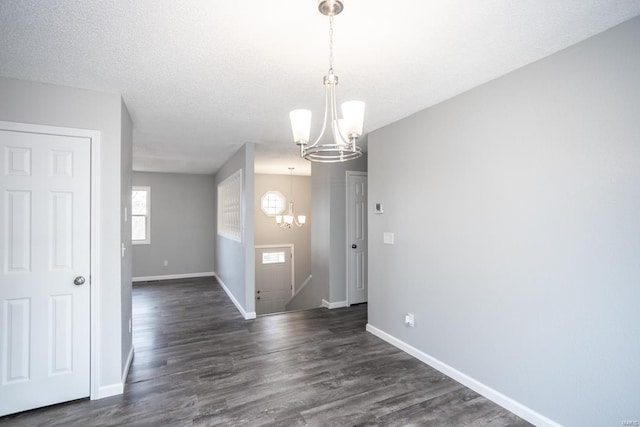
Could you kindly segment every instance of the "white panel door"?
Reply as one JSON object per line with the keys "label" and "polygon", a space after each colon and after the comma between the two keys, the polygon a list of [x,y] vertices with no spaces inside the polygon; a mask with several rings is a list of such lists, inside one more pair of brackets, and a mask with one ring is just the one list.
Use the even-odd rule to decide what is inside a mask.
{"label": "white panel door", "polygon": [[[89,396],[90,390],[90,144],[90,139],[14,131],[0,129],[0,416],[34,408]],[[81,280],[75,278],[86,277],[86,283],[80,284]]]}
{"label": "white panel door", "polygon": [[292,254],[291,247],[282,247],[256,248],[256,266],[255,270],[256,280],[256,314],[260,315],[262,314],[277,313],[286,311],[286,304],[292,296],[293,279],[292,260]]}
{"label": "white panel door", "polygon": [[347,304],[354,304],[368,302],[367,280],[367,173],[347,172],[347,285]]}

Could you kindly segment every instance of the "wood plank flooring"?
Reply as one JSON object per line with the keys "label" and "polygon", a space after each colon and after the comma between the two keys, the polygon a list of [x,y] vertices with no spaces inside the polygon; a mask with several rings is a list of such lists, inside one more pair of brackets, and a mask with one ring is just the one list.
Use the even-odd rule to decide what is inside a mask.
{"label": "wood plank flooring", "polygon": [[26,426],[413,426],[525,426],[529,424],[474,392],[365,331],[367,304],[334,310],[318,309],[262,317],[245,322],[213,277],[137,284],[133,291],[133,324],[135,356],[123,395],[94,401],[82,400],[0,418],[0,424]]}

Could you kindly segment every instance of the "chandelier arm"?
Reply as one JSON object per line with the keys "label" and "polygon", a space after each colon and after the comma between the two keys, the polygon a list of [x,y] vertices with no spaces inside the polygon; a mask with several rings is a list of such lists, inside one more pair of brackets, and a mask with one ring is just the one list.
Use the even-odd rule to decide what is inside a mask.
{"label": "chandelier arm", "polygon": [[335,126],[332,126],[332,131],[334,138],[338,137],[345,145],[350,145],[350,140],[343,135],[339,125],[335,92],[335,86],[331,86],[331,103],[332,123],[335,123]]}
{"label": "chandelier arm", "polygon": [[316,146],[325,134],[327,122],[328,112],[328,106],[330,102],[329,100],[330,98],[330,87],[327,85],[325,85],[325,108],[323,121],[321,133],[315,141],[306,148],[312,148]]}

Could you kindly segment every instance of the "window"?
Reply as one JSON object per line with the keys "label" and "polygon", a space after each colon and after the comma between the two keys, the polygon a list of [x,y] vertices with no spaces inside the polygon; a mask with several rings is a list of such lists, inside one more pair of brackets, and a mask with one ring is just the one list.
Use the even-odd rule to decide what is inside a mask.
{"label": "window", "polygon": [[270,264],[285,263],[285,252],[263,252],[262,257],[262,264]]}
{"label": "window", "polygon": [[242,170],[240,169],[220,183],[217,188],[217,192],[218,198],[217,202],[218,206],[217,214],[217,234],[239,242],[242,242],[242,224],[241,220],[242,208]]}
{"label": "window", "polygon": [[150,187],[146,186],[132,186],[132,206],[131,210],[132,240],[132,244],[150,244]]}
{"label": "window", "polygon": [[280,192],[276,191],[268,191],[261,197],[261,208],[264,213],[269,216],[273,216],[278,215],[283,213],[285,209],[286,199]]}

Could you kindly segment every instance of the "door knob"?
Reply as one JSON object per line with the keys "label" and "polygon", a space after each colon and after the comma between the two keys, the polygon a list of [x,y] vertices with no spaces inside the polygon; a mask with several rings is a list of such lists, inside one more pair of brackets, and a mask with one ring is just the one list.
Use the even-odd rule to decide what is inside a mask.
{"label": "door knob", "polygon": [[351,247],[352,249],[356,249],[357,247],[357,245],[356,244],[352,244]]}
{"label": "door knob", "polygon": [[84,284],[85,282],[85,278],[82,276],[78,276],[73,280],[74,285],[79,286]]}

